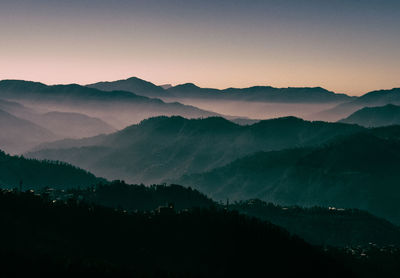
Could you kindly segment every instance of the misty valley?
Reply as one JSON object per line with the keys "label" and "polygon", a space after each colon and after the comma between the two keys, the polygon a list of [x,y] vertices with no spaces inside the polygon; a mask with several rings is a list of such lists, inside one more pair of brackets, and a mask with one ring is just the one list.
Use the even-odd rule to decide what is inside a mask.
{"label": "misty valley", "polygon": [[69,277],[79,275],[106,277],[288,277],[304,275],[308,277],[400,277],[400,88],[367,92],[359,97],[336,93],[319,87],[299,87],[277,88],[266,86],[221,89],[201,88],[191,83],[159,86],[135,77],[129,79],[83,85],[53,85],[21,80],[0,80],[0,234],[3,242],[0,248],[1,275],[5,277],[33,275]]}

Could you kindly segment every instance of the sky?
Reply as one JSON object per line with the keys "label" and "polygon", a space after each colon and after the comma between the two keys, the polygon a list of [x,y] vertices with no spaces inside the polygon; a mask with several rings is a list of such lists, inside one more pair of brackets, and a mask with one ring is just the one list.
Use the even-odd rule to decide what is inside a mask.
{"label": "sky", "polygon": [[159,84],[178,84],[191,82],[203,87],[225,88],[258,85],[268,85],[277,87],[318,86],[340,93],[359,95],[373,90],[400,87],[400,1],[396,0],[239,0],[170,0],[166,1],[142,0],[0,0],[0,79],[20,79],[38,81],[49,84],[77,83],[81,84],[122,79],[134,76]]}

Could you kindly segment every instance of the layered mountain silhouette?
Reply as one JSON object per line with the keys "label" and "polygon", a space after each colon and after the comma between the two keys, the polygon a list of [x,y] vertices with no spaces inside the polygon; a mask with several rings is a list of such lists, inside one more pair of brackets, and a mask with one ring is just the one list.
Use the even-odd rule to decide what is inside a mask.
{"label": "layered mountain silhouette", "polygon": [[350,134],[364,129],[360,126],[337,123],[311,122],[292,117],[261,121],[252,125],[241,126],[220,117],[214,117],[203,119],[187,119],[180,117],[157,117],[143,121],[139,124],[131,126],[117,133],[79,140],[65,140],[42,145],[27,155],[31,157],[65,161],[83,168],[110,179],[123,179],[133,183],[157,183],[166,179],[176,178],[184,174],[209,170],[226,164],[242,156],[259,151],[279,150],[286,148],[317,145],[323,143],[336,136]]}
{"label": "layered mountain silhouette", "polygon": [[0,139],[0,148],[9,153],[21,153],[30,149],[39,144],[46,142],[64,138],[81,138],[94,136],[100,134],[115,132],[117,130],[103,121],[97,118],[90,117],[84,114],[78,113],[53,111],[49,112],[39,111],[16,102],[6,101],[0,99],[2,136]]}
{"label": "layered mountain silhouette", "polygon": [[43,192],[44,187],[51,187],[51,198],[57,200],[65,200],[72,198],[77,198],[88,203],[126,210],[130,212],[139,211],[152,211],[171,202],[177,210],[212,207],[233,210],[268,221],[283,227],[293,234],[300,236],[310,243],[320,245],[344,246],[367,245],[370,241],[380,245],[393,244],[400,247],[400,229],[389,222],[362,211],[353,209],[342,211],[318,207],[307,209],[296,207],[284,207],[266,203],[259,200],[242,201],[238,203],[232,203],[227,207],[216,202],[194,189],[176,185],[158,185],[148,186],[127,184],[121,181],[108,182],[80,169],[64,163],[33,160],[15,156],[10,156],[0,152],[0,186],[7,189],[18,188],[22,180],[21,190],[26,191],[33,189],[37,192]]}
{"label": "layered mountain silhouette", "polygon": [[388,90],[379,90],[370,92],[363,95],[349,102],[340,104],[335,107],[318,113],[313,116],[323,120],[336,121],[347,117],[358,110],[366,107],[370,107],[383,106],[389,104],[400,105],[400,88],[395,88]]}
{"label": "layered mountain silhouette", "polygon": [[192,83],[187,83],[175,86],[157,86],[150,82],[132,76],[131,78],[109,82],[103,82],[87,85],[89,87],[107,91],[113,91],[118,90],[129,91],[142,96],[163,98],[186,99],[184,98],[205,99],[234,100],[239,101],[254,101],[277,102],[302,103],[334,102],[342,102],[351,100],[353,98],[343,94],[337,94],[319,87],[280,88],[276,88],[268,86],[255,86],[247,88],[230,88],[222,90],[210,88],[201,88]]}
{"label": "layered mountain silhouette", "polygon": [[273,202],[290,205],[312,206],[317,205],[345,208],[354,207],[367,210],[377,215],[391,220],[400,224],[400,214],[398,208],[400,189],[397,182],[400,178],[398,162],[400,158],[400,143],[398,135],[400,131],[400,127],[394,127],[377,129],[334,140],[333,142],[317,148],[301,148],[272,152],[261,152],[235,161],[225,166],[200,174],[186,175],[176,182],[194,187],[208,194],[217,199],[240,199],[254,197]]}
{"label": "layered mountain silhouette", "polygon": [[37,109],[51,109],[52,111],[82,113],[89,116],[101,119],[115,128],[119,129],[140,121],[151,116],[164,115],[180,115],[191,118],[203,117],[217,115],[214,113],[208,112],[191,106],[183,105],[179,103],[166,103],[158,99],[152,99],[124,91],[117,91],[107,92],[74,84],[68,85],[60,85],[48,86],[41,83],[16,80],[4,80],[0,82],[0,98],[9,101],[14,101],[25,104]]}
{"label": "layered mountain silhouette", "polygon": [[392,104],[388,104],[384,106],[374,107],[366,107],[359,110],[355,112],[348,117],[344,119],[340,120],[340,122],[347,123],[356,124],[361,125],[367,127],[375,127],[393,125],[400,125],[400,107]]}
{"label": "layered mountain silhouette", "polygon": [[192,83],[188,83],[169,88],[167,91],[173,96],[179,98],[204,98],[246,101],[280,102],[298,103],[341,102],[352,100],[350,99],[352,98],[344,94],[336,94],[320,87],[276,88],[269,86],[255,86],[247,88],[230,88],[222,90],[205,88],[200,88]]}
{"label": "layered mountain silhouette", "polygon": [[60,138],[52,132],[30,121],[23,119],[19,118],[8,113],[3,110],[0,110],[0,128],[2,132],[0,134],[0,148],[7,150],[7,152],[12,153],[21,153],[26,151],[43,142],[55,140]]}
{"label": "layered mountain silhouette", "polygon": [[1,151],[0,152],[0,187],[10,189],[19,187],[22,181],[22,190],[33,189],[38,189],[47,187],[63,189],[83,187],[87,187],[106,180],[99,178],[88,172],[71,165],[65,163],[46,161],[41,161],[32,159],[28,159],[18,156],[10,156]]}
{"label": "layered mountain silhouette", "polygon": [[117,131],[113,127],[100,119],[91,117],[80,113],[68,112],[61,112],[54,111],[41,114],[32,115],[31,119],[39,125],[51,130],[55,133],[60,137],[65,138],[78,138],[89,137],[94,136],[100,134],[106,134],[111,133]]}

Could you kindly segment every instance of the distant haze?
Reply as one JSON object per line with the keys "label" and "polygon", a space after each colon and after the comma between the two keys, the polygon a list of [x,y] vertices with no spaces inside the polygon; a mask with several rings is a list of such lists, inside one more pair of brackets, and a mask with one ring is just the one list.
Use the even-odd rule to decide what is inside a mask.
{"label": "distant haze", "polygon": [[142,0],[74,0],[66,1],[34,0],[20,1],[2,0],[0,4],[0,79],[21,79],[39,81],[49,84],[72,83],[88,84],[103,80],[114,80],[135,76],[160,84],[176,84],[193,82],[202,87],[224,88],[229,87],[245,87],[255,85],[268,85],[277,87],[300,86],[320,86],[336,92],[357,95],[377,89],[387,89],[400,86],[400,37],[398,32],[400,25],[400,2],[395,0],[378,1],[334,0],[327,1],[307,0],[246,0],[194,1],[172,0],[166,1]]}

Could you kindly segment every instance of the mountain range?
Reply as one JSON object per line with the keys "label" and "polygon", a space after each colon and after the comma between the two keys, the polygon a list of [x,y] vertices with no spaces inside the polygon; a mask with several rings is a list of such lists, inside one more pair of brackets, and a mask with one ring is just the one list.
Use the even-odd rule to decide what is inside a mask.
{"label": "mountain range", "polygon": [[269,86],[254,86],[246,88],[230,88],[224,89],[202,88],[192,83],[188,83],[172,86],[162,87],[136,77],[127,78],[129,79],[107,82],[101,82],[86,86],[106,91],[121,90],[128,91],[143,96],[160,98],[167,102],[176,101],[185,104],[191,105],[220,114],[257,119],[262,119],[286,116],[295,116],[310,120],[337,121],[346,117],[358,110],[367,107],[380,106],[388,104],[400,104],[399,88],[388,90],[381,90],[369,92],[359,97],[335,93],[320,87],[299,87],[277,88]]}
{"label": "mountain range", "polygon": [[322,120],[336,121],[341,119],[347,117],[358,110],[366,107],[370,107],[383,106],[389,104],[400,105],[400,88],[394,88],[389,90],[379,90],[370,92],[363,95],[349,102],[343,103],[331,108],[312,115],[312,117],[316,117]]}
{"label": "mountain range", "polygon": [[22,157],[12,156],[0,153],[0,186],[7,189],[18,188],[21,182],[21,190],[28,192],[32,189],[37,196],[42,194],[51,201],[56,200],[57,203],[73,199],[89,203],[131,212],[140,211],[152,211],[171,203],[177,211],[184,211],[195,208],[207,208],[211,207],[238,212],[267,221],[285,228],[291,233],[301,237],[311,244],[335,246],[353,246],[360,245],[365,246],[372,242],[381,246],[388,245],[400,246],[400,228],[385,220],[360,210],[349,209],[345,210],[319,207],[307,208],[279,206],[253,199],[246,201],[233,202],[227,205],[218,203],[214,201],[195,189],[172,184],[167,186],[165,184],[148,186],[127,184],[122,181],[109,182],[80,169],[64,163],[26,159]]}
{"label": "mountain range", "polygon": [[116,133],[78,140],[64,140],[42,145],[25,155],[32,157],[42,159],[60,160],[73,164],[109,179],[123,179],[131,183],[158,183],[168,179],[177,178],[184,174],[206,171],[226,164],[240,157],[259,151],[266,151],[297,147],[319,145],[337,136],[351,134],[364,129],[358,126],[339,123],[310,122],[292,117],[261,121],[255,124],[242,126],[219,117],[214,117],[202,119],[187,119],[180,117],[157,117],[143,121],[137,125],[133,125]]}
{"label": "mountain range", "polygon": [[317,147],[307,148],[298,148],[269,152],[260,152],[237,160],[223,166],[204,173],[186,175],[174,182],[193,187],[205,193],[218,200],[229,198],[235,200],[246,198],[259,198],[266,201],[287,205],[313,206],[317,205],[344,208],[354,207],[367,210],[379,216],[390,220],[396,223],[400,223],[400,214],[398,208],[400,192],[398,184],[400,177],[398,163],[400,156],[400,142],[399,138],[400,126],[390,127],[364,131],[351,135],[334,139],[330,143]]}
{"label": "mountain range", "polygon": [[167,87],[167,89],[136,77],[132,77],[127,79],[108,82],[100,82],[87,85],[89,87],[99,89],[105,91],[114,91],[118,90],[129,91],[139,95],[151,97],[183,99],[188,98],[203,99],[218,99],[242,101],[286,102],[300,103],[304,102],[308,103],[313,102],[341,102],[353,99],[345,94],[337,94],[319,87],[302,87],[276,88],[269,86],[256,86],[245,88],[229,88],[221,90],[210,88],[201,88],[192,83],[187,83],[175,86]]}
{"label": "mountain range", "polygon": [[26,151],[43,142],[55,140],[60,138],[52,132],[30,121],[23,119],[17,117],[5,111],[0,109],[0,128],[2,132],[0,134],[0,147],[6,150],[10,153],[22,153]]}
{"label": "mountain range", "polygon": [[190,118],[212,116],[216,114],[193,107],[176,103],[166,103],[158,99],[153,99],[137,95],[133,93],[124,91],[117,91],[107,92],[74,84],[68,85],[58,85],[48,86],[42,83],[14,80],[4,80],[0,82],[0,99],[17,102],[38,109],[51,109],[52,111],[81,113],[91,117],[98,118],[109,124],[114,128],[120,129],[149,117],[160,115],[179,115]]}

